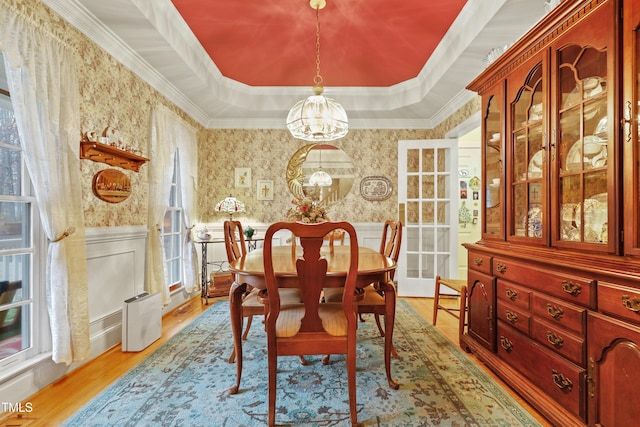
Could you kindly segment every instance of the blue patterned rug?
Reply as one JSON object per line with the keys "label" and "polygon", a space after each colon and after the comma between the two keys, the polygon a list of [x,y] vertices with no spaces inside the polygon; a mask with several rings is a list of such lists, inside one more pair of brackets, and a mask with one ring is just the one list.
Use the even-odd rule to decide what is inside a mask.
{"label": "blue patterned rug", "polygon": [[[266,339],[259,319],[255,322],[244,345],[244,369],[240,392],[236,395],[228,395],[228,389],[235,383],[235,365],[227,362],[232,346],[232,340],[227,301],[220,301],[207,310],[182,331],[87,404],[62,425],[69,426],[220,426],[231,427],[265,425],[267,418],[267,382]],[[389,389],[384,371],[383,342],[371,317],[364,323],[359,323],[357,353],[357,385],[358,421],[368,426],[540,426],[538,422],[462,351],[425,320],[406,301],[398,301],[394,343],[403,360],[392,360],[393,377],[402,384],[397,391]],[[320,356],[308,356],[309,366],[301,366],[296,357],[279,357],[277,408],[276,423],[289,426],[348,426],[349,422],[346,370],[343,356],[333,355],[329,366],[322,365]]]}

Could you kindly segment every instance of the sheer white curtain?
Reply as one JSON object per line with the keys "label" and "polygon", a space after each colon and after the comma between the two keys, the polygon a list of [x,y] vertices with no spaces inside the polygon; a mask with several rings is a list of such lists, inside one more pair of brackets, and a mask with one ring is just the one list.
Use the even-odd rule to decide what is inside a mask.
{"label": "sheer white curtain", "polygon": [[188,229],[183,245],[183,274],[185,290],[190,293],[201,284],[198,278],[198,265],[197,254],[190,230],[195,222],[197,177],[197,141],[195,129],[181,121],[176,124],[176,128],[178,147],[179,151],[181,194],[185,223]]}
{"label": "sheer white curtain", "polygon": [[[149,281],[148,288],[153,293],[161,293],[163,304],[169,304],[170,296],[167,284],[167,273],[165,269],[162,244],[160,233],[165,211],[169,200],[174,158],[176,150],[180,150],[181,193],[186,224],[190,224],[195,211],[195,188],[197,180],[197,155],[195,130],[167,108],[158,104],[152,112],[151,149],[149,175],[149,228],[147,277]],[[183,267],[185,289],[190,293],[197,283],[197,260],[195,247],[190,233],[186,233],[183,251],[184,260]]]}
{"label": "sheer white curtain", "polygon": [[56,40],[47,32],[21,16],[3,11],[0,7],[0,47],[5,57],[8,83],[27,168],[33,184],[43,226],[49,240],[46,277],[46,291],[53,346],[52,357],[55,362],[69,364],[89,357],[90,349],[85,237],[81,192],[79,149],[80,124],[79,107],[79,91],[77,82],[75,57],[60,41]]}

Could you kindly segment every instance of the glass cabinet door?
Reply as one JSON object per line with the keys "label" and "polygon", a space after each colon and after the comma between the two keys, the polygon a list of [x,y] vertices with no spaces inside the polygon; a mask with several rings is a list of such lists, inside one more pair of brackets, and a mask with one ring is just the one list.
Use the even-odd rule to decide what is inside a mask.
{"label": "glass cabinet door", "polygon": [[508,210],[510,213],[509,240],[526,240],[542,244],[547,242],[548,228],[546,217],[547,206],[546,199],[547,154],[546,143],[547,138],[545,113],[546,109],[543,60],[539,59],[531,65],[523,67],[522,71],[514,74],[508,81],[508,92],[510,133],[509,137],[510,156],[512,163],[509,171],[510,185]]}
{"label": "glass cabinet door", "polygon": [[639,123],[640,119],[640,4],[636,2],[625,2],[624,13],[623,45],[624,49],[623,55],[624,61],[623,67],[624,81],[623,108],[621,115],[623,123],[622,142],[624,149],[624,177],[623,181],[624,191],[624,228],[625,232],[624,249],[626,254],[635,255],[640,255],[640,127]]}
{"label": "glass cabinet door", "polygon": [[614,194],[619,190],[619,181],[616,177],[616,169],[620,166],[616,159],[617,126],[613,112],[616,101],[615,87],[620,84],[616,69],[614,50],[616,46],[615,31],[610,31],[610,25],[614,25],[617,1],[604,2],[589,18],[588,32],[585,28],[576,27],[554,42],[551,49],[551,67],[554,78],[551,85],[552,115],[551,155],[552,159],[551,182],[551,203],[553,223],[552,245],[563,248],[613,253],[618,252],[620,239],[616,232],[620,228],[615,215],[616,198]]}
{"label": "glass cabinet door", "polygon": [[485,147],[483,151],[484,161],[483,169],[484,177],[484,197],[485,209],[483,217],[483,237],[490,238],[504,239],[504,203],[502,203],[504,191],[503,186],[503,128],[504,124],[503,107],[503,101],[504,97],[503,84],[499,84],[491,91],[483,97],[483,126]]}
{"label": "glass cabinet door", "polygon": [[584,243],[596,250],[608,251],[609,236],[609,207],[613,202],[608,195],[613,169],[613,149],[611,115],[608,108],[609,92],[607,50],[568,44],[556,52],[557,63],[557,127],[555,132],[556,180],[553,184],[557,190],[558,229],[554,235],[555,245],[582,247]]}

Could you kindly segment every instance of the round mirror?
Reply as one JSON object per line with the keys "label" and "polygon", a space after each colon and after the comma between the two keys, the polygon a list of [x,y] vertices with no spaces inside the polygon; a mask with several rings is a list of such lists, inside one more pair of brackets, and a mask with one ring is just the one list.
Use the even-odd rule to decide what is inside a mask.
{"label": "round mirror", "polygon": [[324,206],[329,207],[338,202],[349,193],[353,184],[355,175],[355,169],[351,160],[344,151],[334,146],[326,144],[309,144],[299,149],[291,158],[288,164],[286,174],[287,183],[292,194],[299,199],[304,198],[311,190],[317,186],[320,197],[320,201]]}

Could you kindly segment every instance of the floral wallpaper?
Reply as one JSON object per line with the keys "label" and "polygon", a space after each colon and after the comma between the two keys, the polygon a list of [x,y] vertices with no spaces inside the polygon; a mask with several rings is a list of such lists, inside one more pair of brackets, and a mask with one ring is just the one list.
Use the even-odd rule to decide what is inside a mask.
{"label": "floral wallpaper", "polygon": [[[215,203],[231,193],[246,204],[247,212],[235,218],[251,223],[268,223],[284,219],[293,199],[285,181],[285,171],[290,156],[306,142],[293,139],[286,129],[243,130],[239,129],[205,129],[177,108],[148,84],[37,0],[0,0],[0,9],[25,16],[76,51],[81,99],[81,119],[78,143],[83,132],[95,131],[101,134],[108,126],[117,129],[127,145],[149,157],[150,114],[154,105],[165,104],[198,130],[198,185],[196,221],[202,223],[220,223],[226,219],[226,215],[214,212]],[[382,222],[387,218],[397,216],[397,141],[402,140],[443,138],[446,132],[478,111],[481,106],[476,98],[434,129],[428,130],[351,130],[347,136],[331,143],[346,152],[354,163],[356,176],[351,192],[329,212],[331,219],[355,222]],[[132,192],[129,198],[118,204],[107,203],[94,196],[91,188],[93,175],[111,166],[84,159],[81,163],[83,200],[86,227],[134,226],[147,224],[148,184],[148,165],[142,166],[139,172],[122,170],[131,180]],[[392,196],[384,201],[367,201],[359,195],[360,179],[371,175],[382,175],[390,179],[394,186]],[[256,182],[265,179],[274,181],[274,200],[257,201]],[[236,167],[251,168],[251,185],[247,188],[234,188],[234,172]]]}

